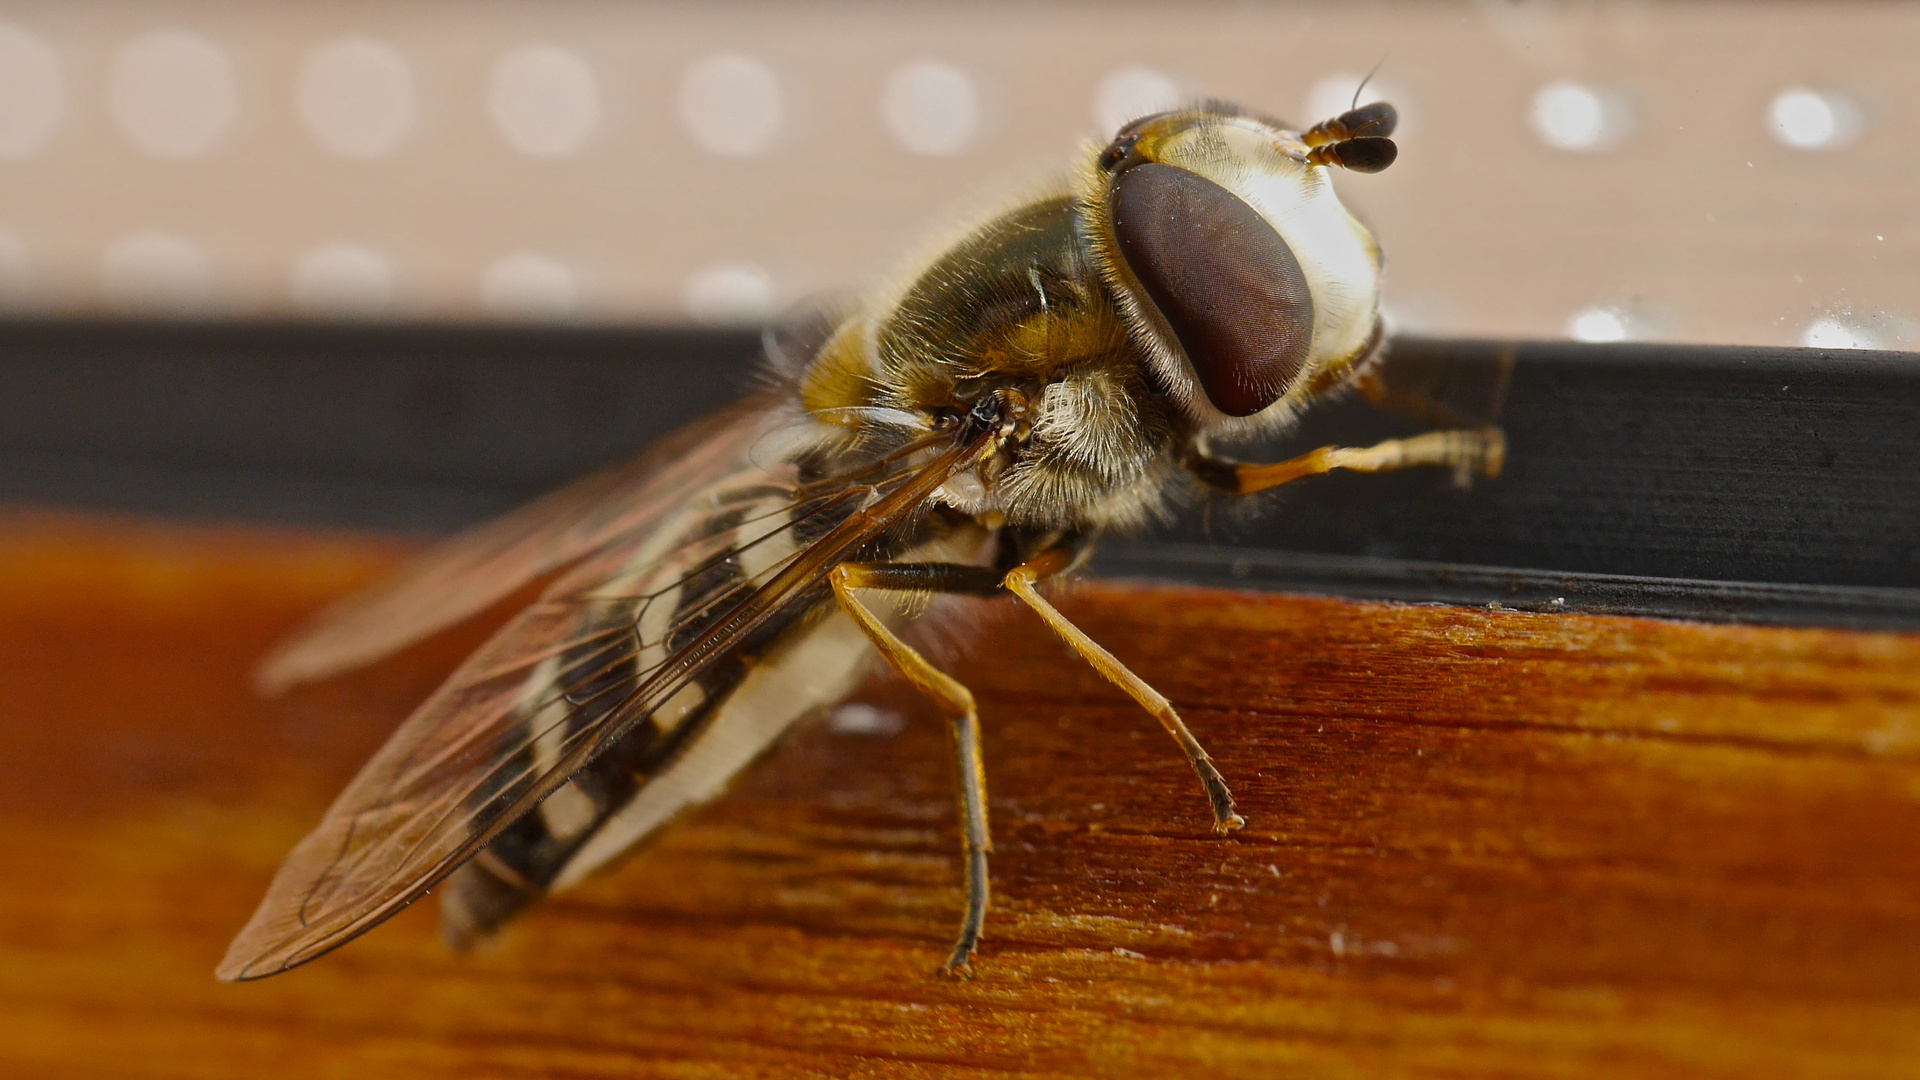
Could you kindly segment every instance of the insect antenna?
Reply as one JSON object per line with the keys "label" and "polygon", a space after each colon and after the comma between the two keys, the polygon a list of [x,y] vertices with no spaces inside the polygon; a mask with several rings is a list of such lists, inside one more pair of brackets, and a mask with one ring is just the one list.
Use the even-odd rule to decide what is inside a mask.
{"label": "insect antenna", "polygon": [[[1320,122],[1303,134],[1302,139],[1308,146],[1313,148],[1372,138],[1384,139],[1393,134],[1397,124],[1397,111],[1389,104],[1383,101],[1360,106],[1357,99],[1387,59],[1385,55],[1356,87],[1348,110],[1337,117]],[[1327,160],[1317,160],[1315,164],[1337,164],[1363,172],[1378,171],[1391,163],[1392,156],[1388,155],[1385,163],[1369,168],[1339,160],[1339,155],[1329,155]],[[1370,163],[1377,160],[1381,153],[1377,148],[1370,153],[1364,151],[1354,157],[1357,162]]]}
{"label": "insect antenna", "polygon": [[1350,101],[1349,112],[1358,108],[1358,99],[1366,86],[1378,72],[1390,54],[1390,50],[1387,52],[1383,52],[1382,56],[1357,85]]}
{"label": "insect antenna", "polygon": [[1311,164],[1339,166],[1356,172],[1374,173],[1384,170],[1397,159],[1397,146],[1389,137],[1397,127],[1397,111],[1384,100],[1360,107],[1357,100],[1367,84],[1386,61],[1384,55],[1355,89],[1349,110],[1336,117],[1317,124],[1301,136],[1310,149],[1306,157]]}
{"label": "insect antenna", "polygon": [[1307,155],[1308,162],[1318,165],[1336,165],[1359,173],[1377,173],[1390,166],[1397,158],[1397,146],[1390,138],[1366,136],[1313,147]]}

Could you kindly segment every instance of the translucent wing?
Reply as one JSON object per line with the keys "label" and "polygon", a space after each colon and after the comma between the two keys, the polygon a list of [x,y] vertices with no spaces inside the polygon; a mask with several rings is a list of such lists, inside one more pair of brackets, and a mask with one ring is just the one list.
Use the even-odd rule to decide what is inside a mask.
{"label": "translucent wing", "polygon": [[683,708],[704,674],[748,651],[764,647],[826,596],[825,576],[839,563],[874,547],[985,445],[987,436],[932,435],[826,480],[803,478],[799,466],[745,466],[720,483],[684,495],[667,522],[648,536],[592,554],[554,583],[541,599],[511,621],[414,713],[334,803],[316,829],[290,853],[253,918],[233,943],[217,974],[228,981],[266,976],[305,962],[363,932],[419,897],[644,719],[663,709]]}
{"label": "translucent wing", "polygon": [[683,428],[628,463],[585,478],[427,552],[383,583],[324,610],[305,628],[278,646],[256,672],[256,685],[269,693],[346,671],[381,658],[493,605],[529,582],[553,572],[621,538],[652,529],[689,490],[698,489],[740,467],[756,438],[769,425],[771,401],[759,398]]}

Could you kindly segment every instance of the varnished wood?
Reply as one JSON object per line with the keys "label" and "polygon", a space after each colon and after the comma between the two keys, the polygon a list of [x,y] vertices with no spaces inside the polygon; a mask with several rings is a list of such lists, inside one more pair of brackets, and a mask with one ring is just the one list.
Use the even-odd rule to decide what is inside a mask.
{"label": "varnished wood", "polygon": [[477,632],[467,628],[363,675],[262,704],[245,688],[248,666],[304,613],[388,567],[408,546],[392,541],[16,515],[0,524],[0,757],[0,1074],[26,1076],[787,1076],[812,1075],[1893,1076],[1920,1070],[1920,637],[1387,605],[1100,583],[1053,595],[1061,610],[1176,703],[1235,787],[1248,828],[1215,838],[1183,761],[1149,720],[1011,600],[984,605],[969,654],[949,667],[980,699],[995,835],[995,910],[969,982],[933,977],[961,902],[946,738],[940,717],[903,686],[878,679],[866,698],[907,718],[892,737],[808,730],[634,862],[541,908],[474,957],[445,953],[425,905],[312,966],[256,985],[217,985],[210,970],[289,845]]}

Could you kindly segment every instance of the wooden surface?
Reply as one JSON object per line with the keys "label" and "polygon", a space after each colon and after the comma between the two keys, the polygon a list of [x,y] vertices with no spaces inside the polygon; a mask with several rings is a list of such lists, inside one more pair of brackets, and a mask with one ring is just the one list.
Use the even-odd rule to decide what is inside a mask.
{"label": "wooden surface", "polygon": [[1216,840],[1188,770],[1158,729],[1017,611],[994,612],[956,673],[979,692],[987,731],[997,902],[972,981],[935,978],[960,904],[945,738],[935,717],[886,680],[865,695],[906,720],[893,736],[807,730],[646,853],[580,891],[551,901],[477,957],[446,954],[425,904],[312,966],[259,984],[217,985],[210,971],[288,846],[474,634],[457,634],[362,675],[263,704],[243,682],[254,657],[306,611],[390,565],[404,543],[13,514],[0,527],[0,934],[0,1074],[61,1077],[976,1076],[1011,1074],[1401,1076],[1893,1076],[1920,1068],[1920,638],[1372,604],[1104,584],[1063,596],[1062,607],[1179,704],[1237,791],[1249,828]]}

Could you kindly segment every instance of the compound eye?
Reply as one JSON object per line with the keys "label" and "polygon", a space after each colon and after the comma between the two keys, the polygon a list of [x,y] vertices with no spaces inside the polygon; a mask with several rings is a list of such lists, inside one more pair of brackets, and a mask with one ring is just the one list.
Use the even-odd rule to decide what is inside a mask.
{"label": "compound eye", "polygon": [[1278,401],[1304,364],[1311,344],[1315,311],[1301,266],[1286,242],[1253,208],[1226,189],[1188,170],[1149,162],[1121,171],[1112,186],[1113,225],[1119,252],[1173,332],[1189,360],[1209,402],[1229,416],[1251,416]]}

